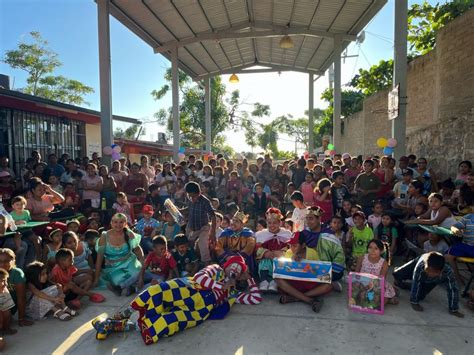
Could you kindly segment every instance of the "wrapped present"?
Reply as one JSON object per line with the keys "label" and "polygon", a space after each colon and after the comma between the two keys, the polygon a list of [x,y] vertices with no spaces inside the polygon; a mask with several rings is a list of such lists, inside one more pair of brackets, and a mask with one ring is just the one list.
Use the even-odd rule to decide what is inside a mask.
{"label": "wrapped present", "polygon": [[273,261],[273,277],[276,278],[323,283],[331,283],[332,264],[330,262],[307,260],[295,261],[289,258],[275,258]]}
{"label": "wrapped present", "polygon": [[176,222],[177,224],[181,226],[185,224],[185,220],[183,216],[179,210],[173,202],[172,202],[169,198],[165,200],[164,205],[166,209],[171,215]]}
{"label": "wrapped present", "polygon": [[364,273],[350,272],[348,280],[349,285],[348,290],[348,305],[351,310],[357,312],[377,314],[384,314],[384,298],[385,282],[384,277],[381,277],[370,274]]}

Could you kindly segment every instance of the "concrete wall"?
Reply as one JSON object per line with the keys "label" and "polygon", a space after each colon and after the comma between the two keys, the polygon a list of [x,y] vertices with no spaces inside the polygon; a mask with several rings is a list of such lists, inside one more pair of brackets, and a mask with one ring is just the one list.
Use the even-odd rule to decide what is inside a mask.
{"label": "concrete wall", "polygon": [[[439,32],[435,49],[429,53],[410,62],[408,66],[407,89],[407,152],[426,157],[434,169],[439,172],[441,178],[455,174],[457,163],[465,159],[474,160],[474,9],[460,16]],[[366,99],[362,111],[344,120],[344,133],[339,151],[366,155],[381,154],[381,149],[376,146],[377,137],[391,137],[391,123],[387,117],[387,102],[388,90],[383,90]]]}
{"label": "concrete wall", "polygon": [[101,153],[101,129],[100,125],[86,124],[85,130],[86,132],[86,148],[87,156],[90,158],[94,152],[98,152],[100,157]]}

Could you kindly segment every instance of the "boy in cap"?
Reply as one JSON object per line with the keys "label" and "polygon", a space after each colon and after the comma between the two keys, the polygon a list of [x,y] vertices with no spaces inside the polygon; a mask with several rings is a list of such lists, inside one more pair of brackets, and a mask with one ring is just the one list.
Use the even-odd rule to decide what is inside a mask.
{"label": "boy in cap", "polygon": [[145,254],[145,255],[153,249],[151,237],[152,233],[155,229],[160,227],[160,223],[155,219],[153,217],[154,211],[152,205],[144,205],[142,209],[143,218],[138,221],[135,227],[135,231],[141,235],[142,237],[140,244]]}

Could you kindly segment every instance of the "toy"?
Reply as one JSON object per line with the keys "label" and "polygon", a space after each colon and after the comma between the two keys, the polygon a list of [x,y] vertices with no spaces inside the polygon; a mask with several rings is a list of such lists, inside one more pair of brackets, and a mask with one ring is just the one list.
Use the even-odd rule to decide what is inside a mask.
{"label": "toy", "polygon": [[313,261],[307,260],[297,261],[287,258],[275,258],[273,261],[273,274],[275,278],[279,278],[312,282],[331,283],[332,264],[330,262],[320,261]]}
{"label": "toy", "polygon": [[96,317],[92,322],[92,325],[96,331],[96,340],[105,340],[110,333],[115,332],[123,332],[132,330],[136,329],[134,323],[128,319],[117,319]]}
{"label": "toy", "polygon": [[348,282],[349,283],[348,302],[349,308],[354,311],[359,312],[377,314],[384,314],[384,296],[385,284],[384,277],[380,277],[365,273],[350,272]]}

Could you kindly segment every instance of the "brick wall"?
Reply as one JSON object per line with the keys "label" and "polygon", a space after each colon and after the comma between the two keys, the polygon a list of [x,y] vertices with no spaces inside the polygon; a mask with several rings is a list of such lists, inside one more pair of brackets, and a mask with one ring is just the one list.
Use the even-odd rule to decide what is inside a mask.
{"label": "brick wall", "polygon": [[[439,32],[435,49],[429,53],[410,62],[408,66],[407,81],[407,152],[426,157],[441,178],[455,174],[457,163],[463,159],[474,160],[474,14],[474,9],[460,16]],[[388,89],[373,95],[365,100],[362,111],[344,120],[344,132],[340,151],[363,155],[381,154],[381,149],[376,146],[377,137],[391,137],[391,123],[387,117],[387,101]]]}

